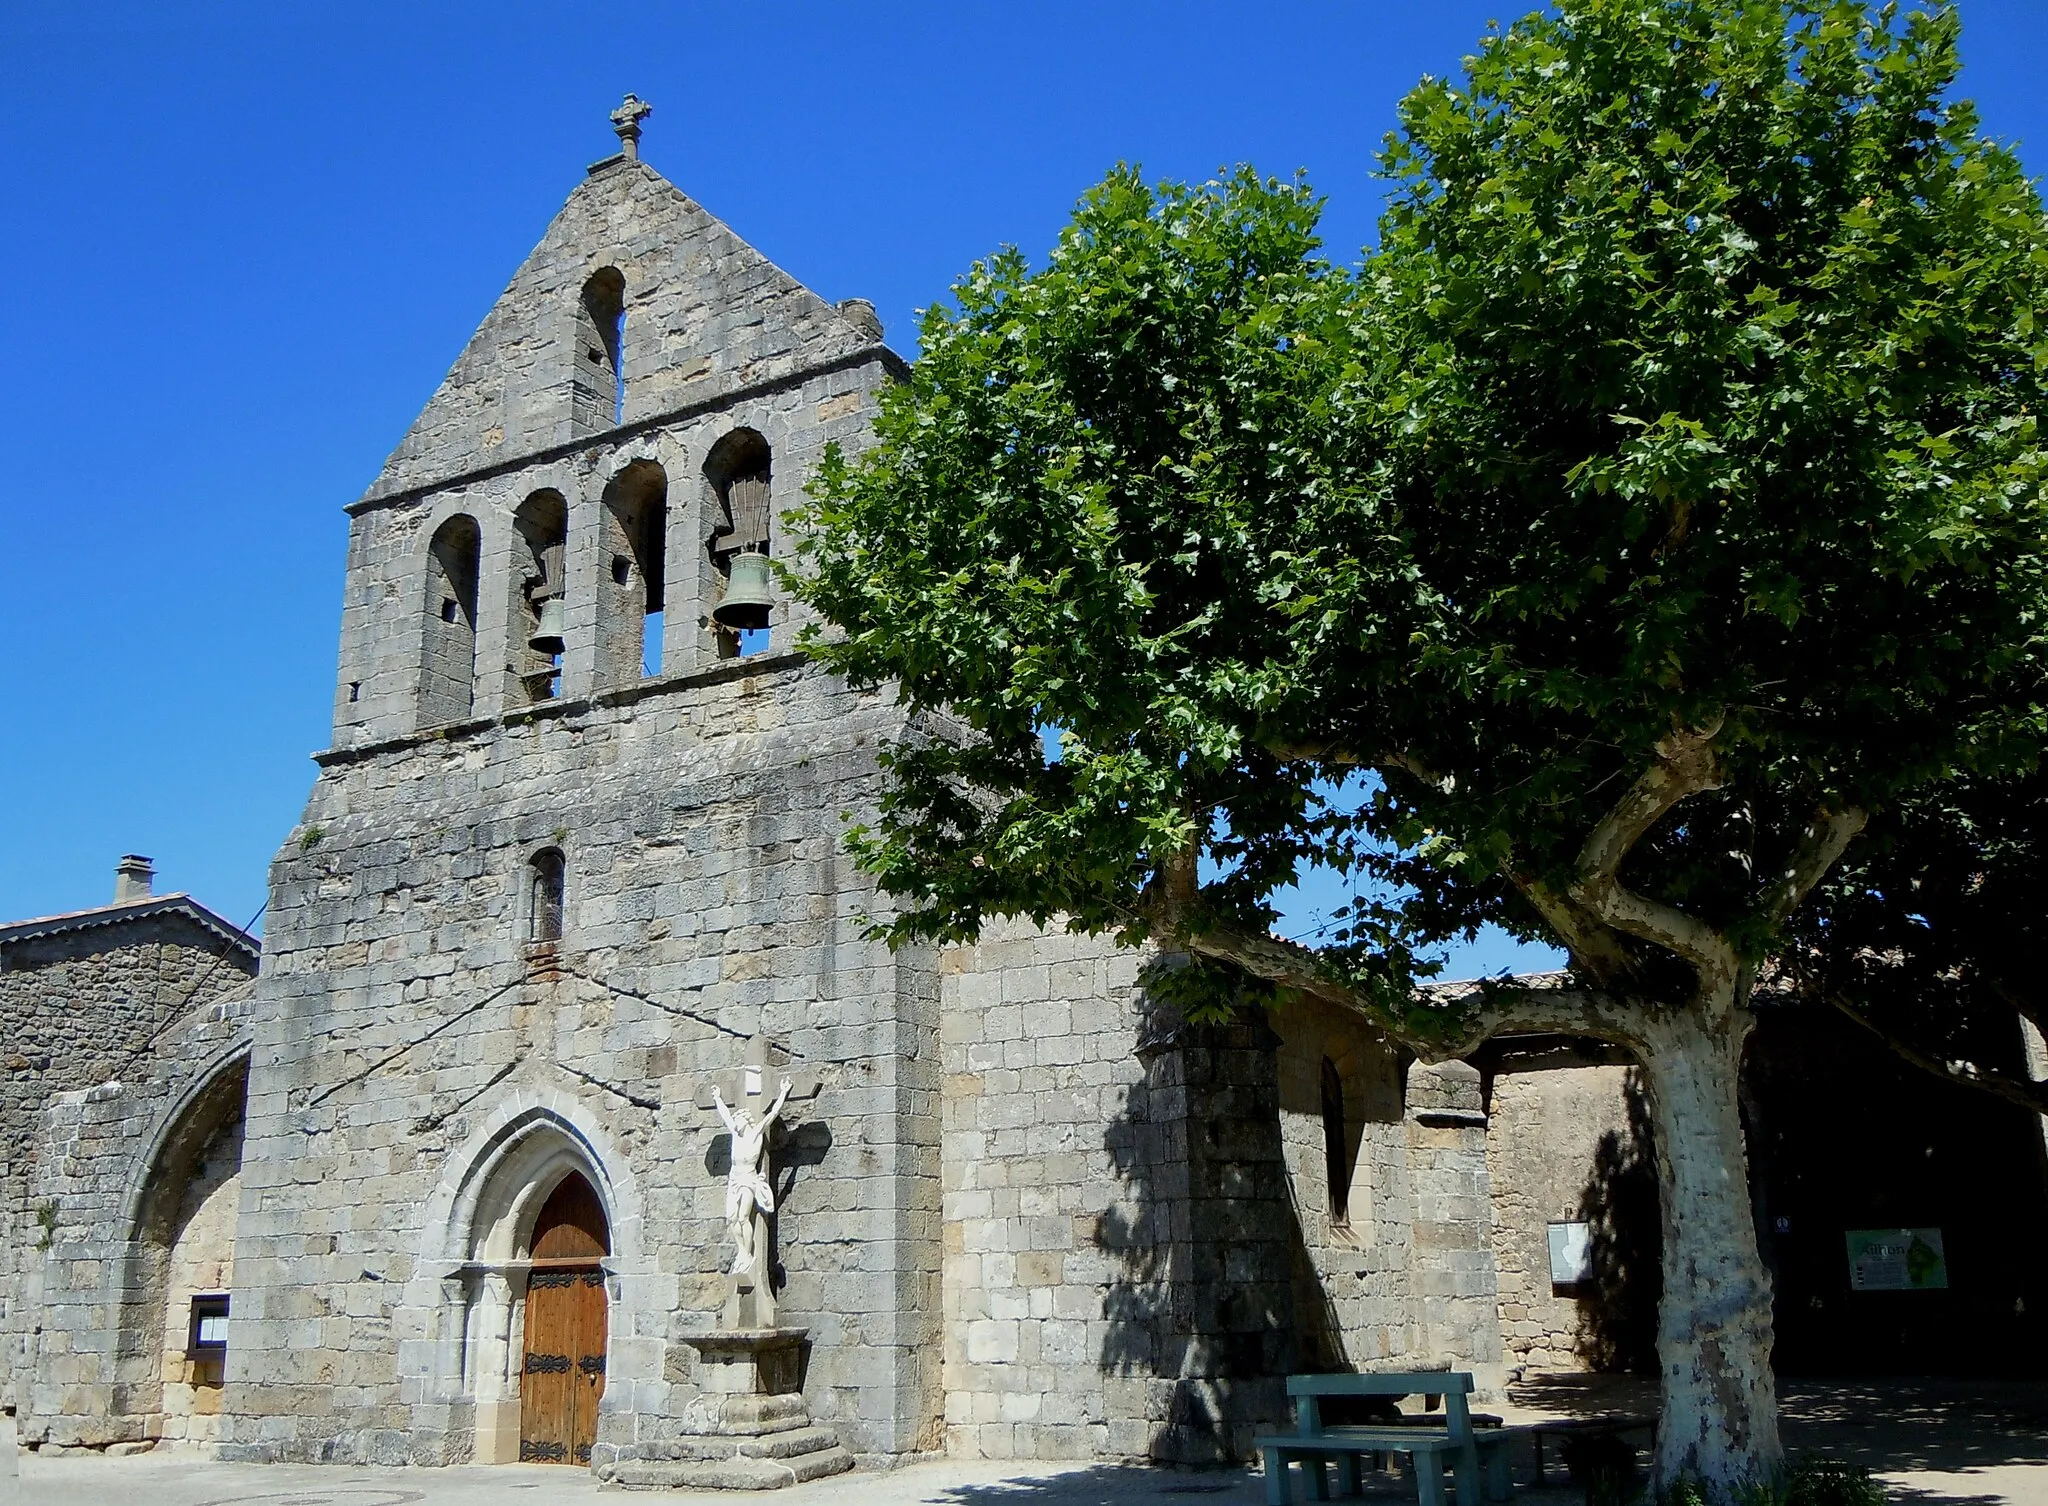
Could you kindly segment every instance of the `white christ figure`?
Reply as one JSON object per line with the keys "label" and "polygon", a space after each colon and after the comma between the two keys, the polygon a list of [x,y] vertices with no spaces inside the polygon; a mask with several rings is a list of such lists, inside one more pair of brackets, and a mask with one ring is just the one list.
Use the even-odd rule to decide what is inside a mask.
{"label": "white christ figure", "polygon": [[731,1135],[731,1153],[725,1213],[737,1251],[731,1273],[735,1278],[753,1275],[762,1256],[760,1235],[767,1215],[775,1210],[767,1153],[767,1139],[792,1089],[788,1076],[781,1078],[779,1093],[764,1115],[757,1119],[743,1101],[729,1106],[714,1085],[713,1103]]}

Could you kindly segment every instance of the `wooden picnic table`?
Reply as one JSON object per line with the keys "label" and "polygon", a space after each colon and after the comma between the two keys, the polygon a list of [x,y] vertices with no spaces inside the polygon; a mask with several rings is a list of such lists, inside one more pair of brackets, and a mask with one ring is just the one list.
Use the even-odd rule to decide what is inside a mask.
{"label": "wooden picnic table", "polygon": [[1534,1468],[1532,1484],[1538,1487],[1546,1484],[1544,1456],[1545,1437],[1568,1440],[1574,1437],[1618,1437],[1630,1431],[1648,1431],[1654,1440],[1657,1418],[1631,1414],[1609,1414],[1604,1416],[1563,1418],[1522,1424],[1519,1430],[1532,1438],[1534,1450]]}
{"label": "wooden picnic table", "polygon": [[[1338,1495],[1358,1494],[1360,1462],[1399,1452],[1411,1457],[1420,1506],[1445,1506],[1444,1470],[1452,1470],[1458,1506],[1482,1506],[1482,1502],[1506,1500],[1511,1491],[1506,1444],[1516,1430],[1498,1427],[1475,1431],[1467,1399],[1473,1388],[1473,1377],[1465,1372],[1427,1371],[1366,1374],[1300,1375],[1288,1377],[1287,1393],[1295,1402],[1297,1428],[1293,1434],[1262,1435],[1254,1440],[1264,1459],[1268,1506],[1286,1506],[1291,1498],[1289,1463],[1301,1463],[1310,1500],[1328,1499],[1326,1468],[1334,1470]],[[1363,1425],[1327,1424],[1322,1417],[1323,1402],[1339,1397],[1379,1397],[1393,1400],[1412,1395],[1443,1398],[1445,1409],[1441,1423],[1412,1413]]]}

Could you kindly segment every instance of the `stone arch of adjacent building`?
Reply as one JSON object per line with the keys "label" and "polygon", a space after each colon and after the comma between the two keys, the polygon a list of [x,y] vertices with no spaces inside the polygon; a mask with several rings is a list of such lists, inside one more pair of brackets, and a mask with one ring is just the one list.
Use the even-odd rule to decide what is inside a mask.
{"label": "stone arch of adjacent building", "polygon": [[[595,1116],[564,1094],[536,1093],[503,1104],[450,1163],[451,1171],[428,1204],[428,1265],[443,1272],[435,1299],[437,1391],[473,1405],[475,1462],[502,1463],[536,1457],[566,1463],[587,1463],[596,1402],[611,1385],[609,1338],[617,1333],[622,1275],[640,1268],[640,1196]],[[559,1308],[568,1302],[581,1314],[562,1334]],[[566,1377],[550,1368],[556,1359],[568,1362]],[[567,1444],[560,1455],[545,1450],[553,1441]]]}
{"label": "stone arch of adjacent building", "polygon": [[122,1247],[109,1415],[143,1419],[143,1436],[174,1442],[210,1444],[217,1436],[227,1359],[223,1321],[231,1307],[250,1050],[244,1041],[206,1065],[160,1118],[121,1208]]}

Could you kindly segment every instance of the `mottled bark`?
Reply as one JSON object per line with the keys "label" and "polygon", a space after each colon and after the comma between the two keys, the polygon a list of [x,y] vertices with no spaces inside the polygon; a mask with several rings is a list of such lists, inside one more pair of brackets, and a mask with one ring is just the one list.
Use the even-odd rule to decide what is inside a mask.
{"label": "mottled bark", "polygon": [[1771,1359],[1773,1324],[1771,1282],[1761,1259],[1751,1212],[1738,1092],[1741,1055],[1752,1017],[1733,1003],[1732,989],[1676,1011],[1644,1010],[1642,1062],[1655,1132],[1663,1240],[1663,1292],[1657,1337],[1664,1412],[1658,1436],[1657,1478],[1665,1486],[1686,1475],[1698,1477],[1722,1500],[1743,1482],[1779,1471],[1783,1461]]}

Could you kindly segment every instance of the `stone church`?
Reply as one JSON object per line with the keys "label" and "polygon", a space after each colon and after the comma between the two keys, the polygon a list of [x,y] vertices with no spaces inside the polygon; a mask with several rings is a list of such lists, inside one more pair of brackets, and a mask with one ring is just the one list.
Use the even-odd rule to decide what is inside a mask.
{"label": "stone church", "polygon": [[[641,106],[614,116],[623,151],[591,166],[350,515],[332,735],[301,818],[273,860],[262,948],[184,895],[158,898],[133,859],[110,907],[0,928],[0,1403],[39,1450],[207,1445],[225,1459],[432,1465],[526,1460],[585,1467],[616,1483],[771,1485],[907,1455],[1224,1461],[1283,1410],[1277,1377],[1304,1367],[1466,1367],[1492,1387],[1517,1363],[1575,1363],[1572,1299],[1545,1263],[1546,1224],[1570,1213],[1598,1148],[1625,1132],[1623,1066],[1566,1042],[1511,1043],[1479,1066],[1422,1067],[1358,1022],[1303,1005],[1227,1028],[1189,1028],[1147,1003],[1133,956],[1087,939],[1010,927],[971,947],[889,950],[863,934],[885,901],[840,849],[844,815],[873,807],[881,746],[904,727],[892,697],[852,690],[793,651],[803,617],[762,564],[789,550],[780,521],[828,444],[861,446],[880,390],[904,373],[869,304],[816,297],[638,157]],[[764,1151],[736,1153],[728,1112],[774,1104]],[[759,1228],[757,1277],[735,1276],[735,1237]]]}

